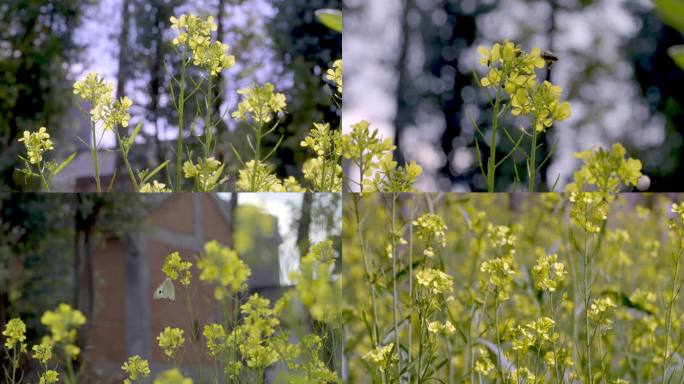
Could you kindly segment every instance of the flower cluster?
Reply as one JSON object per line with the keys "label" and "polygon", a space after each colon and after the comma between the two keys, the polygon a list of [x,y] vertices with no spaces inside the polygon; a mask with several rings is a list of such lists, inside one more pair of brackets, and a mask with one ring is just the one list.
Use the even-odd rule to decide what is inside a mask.
{"label": "flower cluster", "polygon": [[535,278],[535,287],[540,290],[544,291],[553,292],[557,289],[559,283],[563,281],[567,272],[564,264],[558,261],[558,254],[546,255],[543,252],[537,256],[537,261],[532,270],[533,277]]}
{"label": "flower cluster", "polygon": [[383,346],[379,346],[374,349],[367,352],[363,357],[363,359],[374,365],[378,366],[379,369],[384,372],[386,366],[389,361],[394,357],[391,353],[394,347],[394,343],[390,343]]}
{"label": "flower cluster", "polygon": [[307,160],[303,165],[303,169],[304,178],[309,181],[315,190],[323,191],[328,190],[333,191],[337,191],[341,190],[342,182],[342,168],[339,162],[341,155],[341,136],[339,130],[333,130],[328,123],[314,123],[314,127],[299,145],[302,147],[309,148],[315,152],[317,157]]}
{"label": "flower cluster", "polygon": [[668,228],[678,234],[680,239],[684,239],[684,204],[680,203],[673,203],[671,206],[671,213],[675,216],[670,219],[668,224]]}
{"label": "flower cluster", "polygon": [[295,179],[291,176],[281,181],[274,173],[274,169],[272,165],[259,161],[251,160],[246,162],[243,168],[239,170],[239,176],[236,185],[236,190],[241,191],[279,192],[303,192],[304,190]]}
{"label": "flower cluster", "polygon": [[574,192],[570,194],[569,200],[572,204],[570,215],[572,222],[579,227],[583,229],[586,233],[595,234],[600,232],[603,224],[607,219],[609,205],[604,195],[598,193],[588,192]]}
{"label": "flower cluster", "polygon": [[527,115],[531,116],[534,122],[534,129],[538,132],[542,132],[552,125],[553,121],[561,121],[566,119],[571,115],[570,103],[560,101],[561,87],[555,86],[547,81],[539,83],[536,76],[535,69],[544,67],[545,61],[541,56],[541,50],[535,47],[528,53],[512,42],[506,41],[502,43],[495,43],[489,51],[483,46],[477,47],[480,54],[480,63],[489,69],[487,75],[479,80],[482,86],[497,89],[502,87],[510,97],[511,111],[513,116]]}
{"label": "flower cluster", "polygon": [[19,142],[23,142],[26,148],[29,162],[32,164],[41,164],[43,157],[43,153],[49,150],[53,150],[54,146],[49,134],[45,127],[40,127],[37,132],[23,131],[23,137],[18,140]]}
{"label": "flower cluster", "polygon": [[194,180],[195,186],[195,190],[204,192],[208,192],[214,190],[218,186],[224,183],[228,180],[227,177],[222,177],[225,165],[213,157],[210,157],[205,160],[200,158],[195,165],[192,160],[188,160],[183,164],[184,178]]}
{"label": "flower cluster", "polygon": [[428,331],[435,334],[442,332],[447,335],[451,335],[455,333],[456,329],[452,323],[448,320],[443,323],[438,321],[429,322],[428,327]]}
{"label": "flower cluster", "polygon": [[238,105],[238,109],[232,113],[232,117],[239,120],[247,121],[251,119],[260,126],[269,122],[273,119],[274,115],[285,110],[286,106],[285,94],[274,92],[274,85],[270,82],[261,87],[255,84],[247,88],[241,89],[237,93],[244,96]]}
{"label": "flower cluster", "polygon": [[607,316],[606,317],[608,311],[616,307],[616,305],[610,297],[602,297],[594,300],[591,304],[588,310],[589,319],[596,323],[604,329],[610,329],[612,324],[612,320]]}
{"label": "flower cluster", "polygon": [[481,265],[480,271],[488,275],[488,280],[491,285],[496,288],[499,294],[499,299],[505,300],[509,297],[506,292],[510,287],[515,272],[512,259],[505,257],[502,257],[484,261]]}
{"label": "flower cluster", "polygon": [[474,370],[477,373],[483,376],[488,376],[495,368],[495,367],[487,351],[479,348],[478,353],[479,357],[475,363]]}
{"label": "flower cluster", "polygon": [[225,330],[222,325],[218,324],[209,324],[204,326],[203,335],[206,341],[206,344],[210,355],[215,357],[220,355],[224,351],[226,347],[226,334]]}
{"label": "flower cluster", "polygon": [[171,189],[166,186],[166,184],[158,182],[157,180],[153,180],[152,183],[147,182],[140,186],[138,192],[143,193],[166,193],[171,192]]}
{"label": "flower cluster", "polygon": [[72,309],[70,305],[62,303],[58,305],[55,311],[46,311],[41,318],[41,323],[47,327],[50,331],[50,340],[63,348],[65,353],[69,358],[74,359],[80,354],[80,348],[76,345],[77,329],[86,323],[86,318],[80,311]]}
{"label": "flower cluster", "polygon": [[338,93],[341,94],[343,93],[343,63],[341,59],[339,59],[334,61],[333,68],[327,70],[326,75],[327,79],[335,83],[336,84]]}
{"label": "flower cluster", "polygon": [[121,369],[128,374],[128,378],[124,379],[124,384],[130,384],[139,377],[144,378],[150,375],[150,370],[148,361],[142,358],[138,354],[133,356],[129,357],[128,361],[122,365]]}
{"label": "flower cluster", "polygon": [[163,273],[168,277],[175,281],[180,278],[180,284],[186,286],[190,285],[192,262],[187,261],[183,261],[178,251],[176,251],[166,256],[162,269]]}
{"label": "flower cluster", "polygon": [[19,318],[13,318],[6,324],[2,333],[6,338],[4,345],[9,351],[18,346],[20,351],[25,351],[27,345],[23,342],[26,340],[26,326],[24,322]]}
{"label": "flower cluster", "polygon": [[199,277],[201,281],[218,284],[214,291],[214,295],[217,300],[222,300],[233,292],[241,291],[246,288],[246,284],[247,280],[251,274],[249,267],[240,259],[235,251],[222,245],[216,241],[210,241],[204,245],[204,253],[197,262],[197,266],[201,272]]}
{"label": "flower cluster", "polygon": [[303,304],[309,309],[312,317],[318,321],[325,322],[337,322],[341,313],[336,309],[340,300],[341,284],[332,284],[332,271],[335,263],[333,243],[330,239],[313,245],[309,253],[300,259],[300,267],[298,272],[293,272],[291,279],[296,282],[297,291]]}
{"label": "flower cluster", "polygon": [[244,317],[243,324],[235,328],[232,332],[228,340],[240,340],[238,343],[240,352],[246,360],[248,366],[252,368],[264,368],[276,362],[278,357],[271,338],[280,322],[274,315],[274,311],[269,306],[270,303],[268,299],[262,297],[257,294],[252,294],[246,303],[241,306],[241,312]]}
{"label": "flower cluster", "polygon": [[493,248],[502,256],[511,256],[515,255],[515,251],[514,246],[516,241],[516,237],[513,233],[511,228],[507,226],[496,226],[490,223],[487,228],[487,236]]}
{"label": "flower cluster", "polygon": [[158,345],[163,350],[165,355],[170,358],[174,355],[175,351],[184,344],[185,340],[184,335],[183,337],[184,331],[179,328],[174,328],[166,326],[164,330],[157,336]]}
{"label": "flower cluster", "polygon": [[621,144],[617,143],[612,146],[610,150],[606,150],[599,148],[576,153],[575,156],[582,161],[582,167],[577,171],[573,175],[574,182],[566,185],[566,192],[575,192],[592,190],[606,194],[614,194],[620,192],[623,186],[637,186],[639,180],[642,176],[641,170],[643,166],[639,160],[631,158],[625,158],[626,150]]}
{"label": "flower cluster", "polygon": [[436,269],[427,268],[416,272],[416,279],[419,284],[430,290],[431,293],[436,295],[454,292],[453,291],[453,281],[451,275]]}
{"label": "flower cluster", "polygon": [[224,69],[231,68],[235,63],[235,57],[228,54],[229,46],[219,41],[212,41],[211,33],[217,30],[217,26],[210,15],[206,20],[191,14],[186,14],[177,18],[172,16],[170,19],[172,29],[179,30],[179,35],[172,42],[174,46],[188,46],[192,52],[192,61],[194,65],[203,68],[207,70],[211,76],[215,76]]}
{"label": "flower cluster", "polygon": [[433,240],[442,247],[446,247],[446,233],[447,227],[444,223],[443,219],[439,216],[434,214],[424,214],[413,221],[412,225],[416,226],[416,236],[420,239],[425,241],[429,244],[423,253],[424,255],[430,257],[434,255],[434,251],[430,243]]}
{"label": "flower cluster", "polygon": [[41,374],[41,375],[39,379],[39,384],[53,384],[58,382],[59,378],[59,374],[57,371],[53,370],[48,370]]}
{"label": "flower cluster", "polygon": [[53,354],[53,344],[49,338],[46,338],[39,344],[34,345],[32,348],[33,354],[33,358],[40,361],[42,364],[46,364],[52,358]]}
{"label": "flower cluster", "polygon": [[193,380],[190,378],[186,378],[178,368],[172,368],[172,369],[165,371],[160,374],[154,379],[153,384],[193,384]]}
{"label": "flower cluster", "polygon": [[74,94],[78,95],[85,100],[91,102],[93,108],[94,107],[102,102],[110,99],[114,88],[112,83],[104,81],[103,77],[94,72],[90,72],[81,80],[76,82],[73,87]]}
{"label": "flower cluster", "polygon": [[535,126],[536,132],[544,132],[547,128],[551,127],[554,121],[562,121],[567,119],[572,114],[569,102],[560,102],[560,96],[563,89],[559,86],[555,86],[547,81],[545,81],[540,84],[535,84],[532,88],[528,89],[520,87],[516,91],[511,97],[511,112],[514,116],[523,115],[528,115],[532,116]]}
{"label": "flower cluster", "polygon": [[363,120],[351,126],[352,131],[342,136],[342,156],[350,160],[359,169],[359,179],[353,182],[363,191],[400,192],[408,192],[413,191],[413,185],[422,172],[422,168],[413,161],[402,167],[393,160],[392,152],[395,148],[391,139],[380,139],[377,130],[370,130],[370,122]]}
{"label": "flower cluster", "polygon": [[113,85],[110,83],[105,83],[104,79],[98,74],[94,72],[89,72],[84,79],[74,84],[74,94],[78,95],[85,100],[91,103],[91,120],[93,124],[101,123],[104,130],[115,130],[117,126],[127,127],[131,117],[127,110],[132,106],[132,101],[125,96],[118,100],[114,100],[113,93]]}

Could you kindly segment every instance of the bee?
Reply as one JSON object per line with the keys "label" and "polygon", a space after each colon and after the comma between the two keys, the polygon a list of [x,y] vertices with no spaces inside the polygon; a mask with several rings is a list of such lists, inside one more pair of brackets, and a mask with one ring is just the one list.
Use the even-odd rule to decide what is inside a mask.
{"label": "bee", "polygon": [[549,68],[550,69],[553,63],[559,60],[558,56],[549,51],[543,51],[541,54],[541,58],[545,60],[547,68]]}

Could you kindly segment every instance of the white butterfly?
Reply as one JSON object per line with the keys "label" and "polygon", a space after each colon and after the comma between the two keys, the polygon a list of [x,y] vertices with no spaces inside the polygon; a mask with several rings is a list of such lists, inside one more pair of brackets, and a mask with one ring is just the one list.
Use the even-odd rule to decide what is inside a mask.
{"label": "white butterfly", "polygon": [[153,299],[168,299],[174,302],[175,298],[175,288],[171,279],[167,277],[164,281],[156,290],[153,296]]}

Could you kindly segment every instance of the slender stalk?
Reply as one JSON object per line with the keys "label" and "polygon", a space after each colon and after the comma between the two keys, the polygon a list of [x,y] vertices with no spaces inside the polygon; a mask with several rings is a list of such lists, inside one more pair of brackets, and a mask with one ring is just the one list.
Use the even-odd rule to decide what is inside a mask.
{"label": "slender stalk", "polygon": [[95,124],[91,121],[91,134],[92,138],[91,151],[91,155],[93,163],[95,175],[96,190],[99,194],[101,192],[101,188],[99,170],[99,164],[97,150],[97,142]]}
{"label": "slender stalk", "polygon": [[668,308],[666,316],[666,331],[665,354],[662,368],[661,379],[661,383],[665,383],[666,372],[669,364],[670,354],[670,344],[672,321],[672,317],[673,307],[676,301],[677,292],[682,288],[677,289],[679,278],[679,266],[683,249],[681,245],[682,241],[681,237],[678,239],[679,249],[676,257],[673,274],[673,278],[670,296],[670,301],[668,304]]}
{"label": "slender stalk", "polygon": [[181,78],[179,86],[178,115],[179,119],[177,139],[176,164],[177,168],[176,187],[177,192],[181,191],[182,178],[182,164],[183,146],[182,142],[183,130],[183,116],[185,97],[185,82],[187,67],[187,53],[186,55],[187,46],[183,48],[181,68]]}
{"label": "slender stalk", "polygon": [[[584,300],[585,339],[585,350],[587,358],[587,371],[588,376],[587,379],[589,384],[593,384],[591,346],[591,338],[589,330],[589,314],[588,316],[590,298],[588,270],[589,264],[588,249],[588,236],[586,232],[584,234],[583,263],[584,267],[583,272]],[[587,213],[585,208],[585,218]]]}
{"label": "slender stalk", "polygon": [[[409,223],[412,223],[409,226],[409,303],[410,307],[409,309],[409,313],[412,314],[414,301],[413,294],[413,285],[412,283],[414,278],[413,271],[413,218],[415,205],[415,201],[410,211],[409,215]],[[409,320],[408,335],[408,357],[407,366],[411,367],[412,343],[412,320],[410,316]],[[411,371],[409,368],[407,371],[408,383],[411,383]]]}
{"label": "slender stalk", "polygon": [[[558,365],[557,352],[555,339],[552,343],[552,347],[554,360],[554,367],[556,382],[556,384],[560,384],[560,375]],[[555,333],[556,326],[555,319],[555,309],[553,299],[553,295],[550,291],[548,294],[551,310],[551,317],[554,321],[554,325],[552,326],[551,333],[552,337]]]}
{"label": "slender stalk", "polygon": [[[371,278],[371,272],[372,266],[366,251],[366,245],[364,240],[358,204],[358,194],[352,194],[352,198],[354,206],[355,222],[359,239],[361,252],[363,257],[365,273],[368,284],[369,283],[371,291],[371,300],[373,313],[373,320],[372,324],[373,328],[371,336],[371,341],[375,349],[380,344],[379,328],[378,330],[377,315],[378,311],[376,297],[377,296],[376,287]],[[381,371],[382,383],[386,383],[385,373]]]}
{"label": "slender stalk", "polygon": [[392,269],[393,277],[392,275],[393,287],[393,313],[394,331],[395,347],[397,354],[397,380],[400,380],[401,372],[401,354],[399,340],[398,317],[398,298],[396,276],[397,270],[396,261],[397,257],[396,248],[396,230],[395,226],[396,216],[396,205],[397,193],[392,193],[392,220],[391,227],[392,235],[391,233],[392,245]]}
{"label": "slender stalk", "polygon": [[255,192],[256,188],[256,183],[258,167],[260,162],[260,152],[262,133],[262,125],[259,123],[254,127],[256,131],[255,144],[255,160],[251,180],[250,190]]}
{"label": "slender stalk", "polygon": [[124,145],[119,134],[117,130],[116,132],[119,145],[119,149],[122,154],[122,158],[126,167],[130,180],[134,188],[135,192],[139,192],[139,187],[137,182],[133,171],[130,165],[128,158],[128,150],[125,150]]}
{"label": "slender stalk", "polygon": [[495,325],[496,339],[498,351],[498,360],[497,367],[499,368],[499,372],[501,376],[503,383],[507,383],[506,382],[505,372],[502,365],[503,361],[503,351],[501,347],[501,344],[499,328],[499,318],[498,314],[499,308],[498,293],[498,286],[494,293],[495,293]]}
{"label": "slender stalk", "polygon": [[186,309],[188,310],[190,317],[190,324],[192,334],[192,338],[191,343],[193,347],[196,356],[199,360],[199,381],[203,383],[203,366],[202,357],[200,353],[199,349],[197,345],[198,336],[197,331],[195,324],[195,320],[193,308],[188,286],[184,286],[185,299]]}
{"label": "slender stalk", "polygon": [[530,161],[528,167],[528,173],[529,181],[528,192],[534,192],[535,187],[536,171],[536,163],[537,141],[538,135],[536,127],[536,120],[532,128],[532,140],[530,156]]}
{"label": "slender stalk", "polygon": [[[497,133],[499,126],[499,112],[501,101],[502,93],[502,87],[498,86],[497,89],[494,106],[493,113],[492,129],[490,147],[490,153],[489,157],[487,177],[488,181],[488,192],[494,192],[495,173],[496,163],[496,145]],[[505,80],[505,72],[503,77]]]}

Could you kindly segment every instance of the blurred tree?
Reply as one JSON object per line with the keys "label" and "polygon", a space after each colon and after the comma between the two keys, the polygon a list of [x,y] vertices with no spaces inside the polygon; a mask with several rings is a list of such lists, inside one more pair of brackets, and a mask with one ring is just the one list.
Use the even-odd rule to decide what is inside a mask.
{"label": "blurred tree", "polygon": [[[325,8],[342,9],[341,0],[272,0],[277,12],[269,26],[269,30],[277,57],[289,72],[292,79],[289,89],[284,90],[288,98],[288,114],[284,123],[280,129],[281,133],[288,132],[288,136],[277,156],[281,162],[278,166],[278,173],[282,175],[289,174],[297,174],[301,172],[300,165],[309,157],[299,144],[312,127],[313,122],[330,122],[333,127],[337,127],[341,112],[332,100],[331,88],[324,80],[325,71],[331,67],[333,61],[342,57],[342,35],[329,29],[318,21],[313,13],[317,10]],[[273,145],[278,138],[274,136],[267,145]]]}
{"label": "blurred tree", "polygon": [[[73,39],[81,14],[91,1],[67,0],[16,0],[0,2],[0,170],[1,190],[16,190],[22,188],[23,178],[15,174],[14,169],[20,167],[17,156],[23,149],[16,139],[25,130],[35,130],[41,126],[46,126],[53,137],[68,137],[74,133],[74,128],[67,124],[64,113],[71,101],[72,87],[68,75],[69,66],[77,59],[79,50]],[[69,150],[66,145],[56,149],[56,157]]]}

